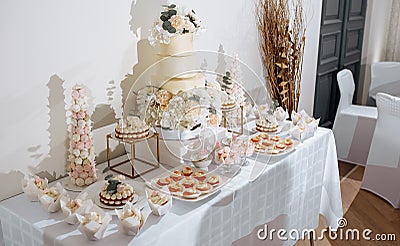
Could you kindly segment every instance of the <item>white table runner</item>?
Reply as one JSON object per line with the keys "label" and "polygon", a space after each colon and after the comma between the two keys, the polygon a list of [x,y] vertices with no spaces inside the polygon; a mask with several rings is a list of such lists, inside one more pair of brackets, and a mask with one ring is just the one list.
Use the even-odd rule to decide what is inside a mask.
{"label": "white table runner", "polygon": [[242,168],[241,172],[216,195],[209,198],[204,201],[193,203],[183,202],[174,200],[173,209],[163,217],[150,216],[140,235],[133,238],[124,234],[117,224],[117,218],[113,215],[113,220],[108,227],[105,238],[96,242],[90,242],[77,230],[77,226],[72,226],[62,221],[62,212],[50,214],[43,210],[39,203],[29,202],[23,194],[0,202],[0,213],[5,245],[110,245],[230,245],[235,241],[251,233],[256,226],[266,223],[283,214],[289,217],[285,223],[284,228],[288,230],[295,229],[301,230],[317,228],[320,213],[325,216],[329,225],[336,229],[337,218],[342,217],[342,207],[340,191],[340,184],[335,145],[332,132],[327,129],[319,128],[314,137],[299,145],[296,151],[281,160],[269,165],[256,181],[249,183],[249,177],[254,161],[250,161],[250,165]]}

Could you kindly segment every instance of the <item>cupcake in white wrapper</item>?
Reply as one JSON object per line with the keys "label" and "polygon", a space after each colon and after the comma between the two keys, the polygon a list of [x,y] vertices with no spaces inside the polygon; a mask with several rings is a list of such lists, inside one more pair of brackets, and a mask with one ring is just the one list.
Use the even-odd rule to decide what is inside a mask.
{"label": "cupcake in white wrapper", "polygon": [[35,175],[34,177],[26,175],[22,180],[22,189],[30,201],[39,201],[39,198],[44,190],[48,187],[48,182],[47,177],[43,179]]}
{"label": "cupcake in white wrapper", "polygon": [[165,185],[163,188],[163,192],[161,192],[149,189],[146,189],[146,193],[148,202],[151,209],[154,215],[161,216],[165,215],[171,208],[172,206],[172,197],[167,187]]}
{"label": "cupcake in white wrapper", "polygon": [[289,116],[288,112],[283,109],[282,107],[278,107],[278,109],[277,107],[274,113],[275,118],[279,124],[280,123],[281,123],[286,120]]}
{"label": "cupcake in white wrapper", "polygon": [[86,208],[86,211],[82,215],[78,214],[77,217],[80,223],[78,230],[86,236],[89,240],[93,241],[102,239],[106,230],[108,225],[112,219],[111,215],[108,213],[106,213],[96,205],[94,205],[90,208]]}
{"label": "cupcake in white wrapper", "polygon": [[61,183],[57,182],[55,185],[42,191],[42,193],[39,200],[41,203],[43,208],[52,213],[52,212],[56,212],[61,209],[60,201],[61,197],[66,195],[67,193],[66,191],[61,184]]}
{"label": "cupcake in white wrapper", "polygon": [[65,217],[64,221],[68,223],[69,224],[79,224],[78,215],[82,215],[89,209],[93,206],[93,204],[92,200],[88,199],[86,199],[88,194],[86,192],[81,195],[75,199],[71,199],[68,195],[61,197],[60,201],[61,209]]}
{"label": "cupcake in white wrapper", "polygon": [[291,117],[293,125],[296,126],[298,122],[300,122],[302,118],[302,115],[301,114],[296,112],[293,110],[291,114]]}
{"label": "cupcake in white wrapper", "polygon": [[135,207],[131,202],[129,202],[125,204],[123,208],[118,210],[116,209],[115,211],[119,219],[120,224],[127,235],[134,236],[138,234],[143,226],[147,218],[150,213],[150,211],[147,207],[142,213],[139,208]]}

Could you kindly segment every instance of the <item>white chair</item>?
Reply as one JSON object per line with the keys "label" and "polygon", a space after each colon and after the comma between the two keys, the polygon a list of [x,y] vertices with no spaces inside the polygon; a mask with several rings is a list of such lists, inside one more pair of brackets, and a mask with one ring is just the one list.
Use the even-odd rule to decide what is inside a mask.
{"label": "white chair", "polygon": [[365,165],[368,155],[370,145],[377,118],[377,109],[374,107],[353,105],[352,100],[355,88],[352,72],[346,69],[341,71],[337,75],[337,79],[341,96],[338,107],[333,127],[333,132],[335,137],[337,149],[338,159],[357,164]]}
{"label": "white chair", "polygon": [[400,62],[378,62],[371,65],[371,82],[369,90],[369,96],[375,99],[376,93],[381,92],[400,97]]}
{"label": "white chair", "polygon": [[376,96],[378,112],[378,117],[373,137],[361,187],[378,195],[385,199],[395,207],[400,208],[400,139],[398,133],[400,125],[400,98],[383,93],[377,93]]}

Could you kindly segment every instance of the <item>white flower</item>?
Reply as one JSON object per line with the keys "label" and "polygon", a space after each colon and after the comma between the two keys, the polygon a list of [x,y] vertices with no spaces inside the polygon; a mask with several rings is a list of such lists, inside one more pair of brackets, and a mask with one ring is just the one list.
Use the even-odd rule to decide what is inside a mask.
{"label": "white flower", "polygon": [[87,158],[89,154],[88,151],[84,150],[82,150],[80,154],[80,155],[82,159],[86,159]]}
{"label": "white flower", "polygon": [[83,120],[79,120],[78,123],[79,128],[80,127],[84,127],[86,124],[87,123]]}
{"label": "white flower", "polygon": [[84,159],[83,161],[83,165],[89,165],[90,163],[91,162],[87,159]]}
{"label": "white flower", "polygon": [[76,113],[77,112],[81,111],[80,110],[80,106],[76,104],[74,104],[73,106],[72,104],[71,110]]}
{"label": "white flower", "polygon": [[95,180],[91,177],[89,177],[85,179],[85,185],[89,185],[93,183],[94,181]]}
{"label": "white flower", "polygon": [[81,186],[85,185],[85,181],[81,178],[78,178],[75,180],[76,184],[76,185]]}
{"label": "white flower", "polygon": [[169,21],[170,21],[172,26],[177,30],[177,32],[181,33],[185,24],[185,21],[183,17],[178,15],[175,15],[171,17]]}
{"label": "white flower", "polygon": [[76,119],[71,119],[71,125],[73,126],[77,126],[78,122]]}
{"label": "white flower", "polygon": [[80,155],[80,151],[78,149],[74,149],[72,153],[73,153],[74,156],[78,157]]}
{"label": "white flower", "polygon": [[72,135],[72,139],[74,142],[78,142],[80,139],[80,135],[78,134],[74,134]]}
{"label": "white flower", "polygon": [[83,162],[82,158],[78,157],[75,159],[75,163],[79,165],[81,165]]}

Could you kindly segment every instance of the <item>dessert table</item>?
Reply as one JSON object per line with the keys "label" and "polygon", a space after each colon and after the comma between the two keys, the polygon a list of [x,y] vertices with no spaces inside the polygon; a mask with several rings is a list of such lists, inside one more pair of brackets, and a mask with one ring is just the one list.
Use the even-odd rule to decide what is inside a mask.
{"label": "dessert table", "polygon": [[[248,180],[256,160],[250,160],[250,164],[242,168],[240,173],[236,176],[216,194],[198,202],[188,202],[173,200],[173,206],[170,212],[162,217],[150,215],[140,233],[135,237],[125,235],[117,223],[117,217],[113,214],[113,220],[108,226],[105,236],[102,240],[94,242],[89,240],[77,230],[77,226],[70,225],[64,222],[60,211],[49,215],[38,202],[29,202],[24,194],[19,195],[0,202],[0,215],[5,245],[12,245],[128,245],[232,245],[243,245],[250,241],[261,244],[266,242],[248,239],[255,236],[254,229],[283,216],[285,217],[281,228],[289,230],[294,229],[300,230],[317,228],[318,224],[319,214],[324,215],[329,226],[337,229],[337,220],[342,217],[342,205],[335,143],[332,131],[324,128],[319,128],[313,137],[302,142],[295,151],[280,159],[270,161],[259,177],[252,182]],[[263,165],[263,158],[257,158],[257,165]],[[281,243],[294,244],[290,240]]]}

